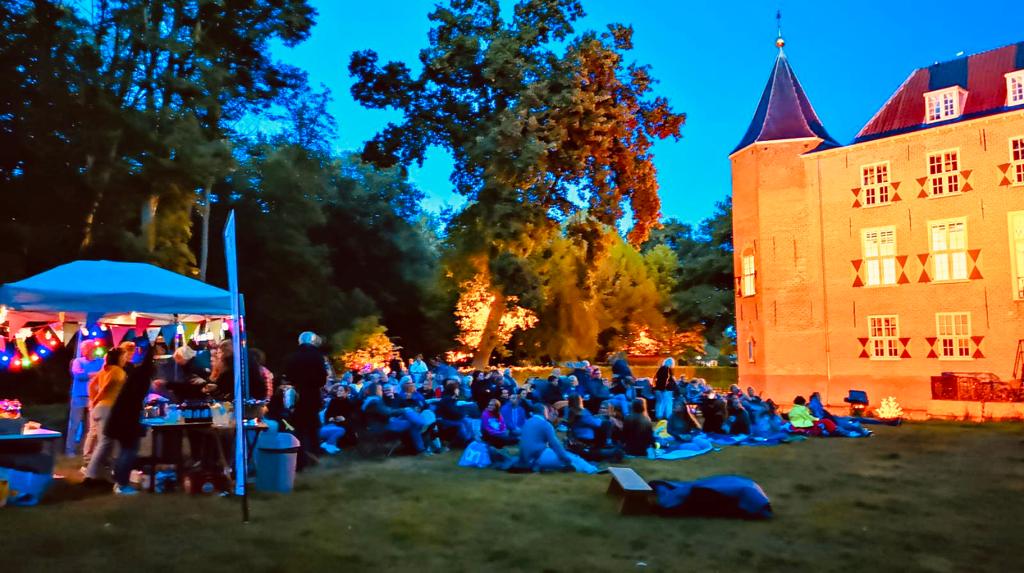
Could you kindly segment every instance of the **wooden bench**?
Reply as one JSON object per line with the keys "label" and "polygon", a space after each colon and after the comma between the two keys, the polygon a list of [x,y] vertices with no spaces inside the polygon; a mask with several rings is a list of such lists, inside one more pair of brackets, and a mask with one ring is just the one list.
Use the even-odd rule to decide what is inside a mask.
{"label": "wooden bench", "polygon": [[649,509],[649,498],[654,490],[633,469],[624,467],[609,467],[608,470],[612,478],[607,490],[608,495],[622,496],[619,513],[623,515],[631,515],[647,513]]}

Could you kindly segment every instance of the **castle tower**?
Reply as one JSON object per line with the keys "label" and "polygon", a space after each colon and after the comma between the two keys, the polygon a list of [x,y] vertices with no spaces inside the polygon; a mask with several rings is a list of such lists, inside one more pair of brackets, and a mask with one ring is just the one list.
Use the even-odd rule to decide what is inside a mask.
{"label": "castle tower", "polygon": [[732,155],[733,228],[738,360],[741,386],[751,385],[778,400],[788,400],[797,395],[819,390],[827,401],[828,377],[827,324],[822,272],[822,211],[815,178],[809,173],[804,153],[838,146],[822,125],[788,62],[781,33],[777,41],[778,55],[748,130]]}

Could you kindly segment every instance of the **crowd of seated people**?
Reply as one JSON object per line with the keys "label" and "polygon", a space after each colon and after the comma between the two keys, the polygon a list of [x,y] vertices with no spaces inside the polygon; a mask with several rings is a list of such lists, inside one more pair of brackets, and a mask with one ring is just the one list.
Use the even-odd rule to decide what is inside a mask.
{"label": "crowd of seated people", "polygon": [[625,456],[651,456],[654,449],[696,447],[707,443],[705,436],[727,435],[780,440],[793,433],[815,435],[864,435],[857,422],[829,415],[816,394],[809,405],[799,396],[787,418],[771,399],[763,399],[750,387],[744,392],[734,385],[726,392],[718,392],[698,377],[690,380],[674,375],[672,361],[665,361],[659,369],[658,380],[635,378],[624,360],[612,365],[612,377],[605,377],[599,368],[584,362],[554,369],[550,376],[517,382],[509,370],[473,371],[467,375],[438,360],[427,362],[418,356],[406,365],[394,360],[392,368],[345,373],[325,386],[320,429],[320,451],[331,454],[365,440],[384,439],[401,441],[407,453],[424,455],[466,446],[476,439],[510,456],[508,448],[519,446],[518,462],[531,468],[554,469],[568,466],[571,453],[591,462],[617,460]]}

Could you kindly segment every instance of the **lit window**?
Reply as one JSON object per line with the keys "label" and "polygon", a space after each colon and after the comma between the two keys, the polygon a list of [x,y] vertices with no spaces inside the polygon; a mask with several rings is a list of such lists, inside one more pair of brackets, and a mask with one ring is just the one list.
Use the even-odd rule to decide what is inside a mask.
{"label": "lit window", "polygon": [[967,92],[958,86],[953,87],[926,93],[926,122],[930,123],[954,118],[960,116],[962,106],[966,97]]}
{"label": "lit window", "polygon": [[741,293],[744,297],[756,295],[755,281],[756,275],[754,256],[752,252],[748,252],[743,255],[742,260],[742,278]]}
{"label": "lit window", "polygon": [[1014,185],[1024,185],[1024,137],[1010,139],[1012,183]]}
{"label": "lit window", "polygon": [[970,344],[971,328],[970,313],[936,313],[937,333],[937,343],[939,347],[939,356],[943,358],[964,359],[970,359]]}
{"label": "lit window", "polygon": [[932,197],[944,196],[961,192],[960,181],[958,151],[950,150],[929,155],[928,160],[930,187],[930,193]]}
{"label": "lit window", "polygon": [[899,335],[898,317],[893,315],[885,316],[869,316],[869,342],[868,346],[872,359],[899,359],[899,347],[898,343]]}
{"label": "lit window", "polygon": [[863,229],[862,233],[862,254],[867,275],[866,286],[896,285],[896,250],[895,227]]}
{"label": "lit window", "polygon": [[1018,300],[1024,300],[1024,211],[1009,212],[1010,239],[1011,241],[1011,256],[1014,293],[1014,298]]}
{"label": "lit window", "polygon": [[930,233],[930,256],[933,262],[933,273],[932,280],[937,281],[967,280],[967,236],[966,221],[962,219],[931,222],[929,229]]}
{"label": "lit window", "polygon": [[864,196],[864,202],[865,206],[881,205],[890,203],[889,168],[889,162],[884,162],[862,167],[862,188]]}
{"label": "lit window", "polygon": [[1018,105],[1024,103],[1024,70],[1017,70],[1006,74],[1007,84],[1007,106]]}

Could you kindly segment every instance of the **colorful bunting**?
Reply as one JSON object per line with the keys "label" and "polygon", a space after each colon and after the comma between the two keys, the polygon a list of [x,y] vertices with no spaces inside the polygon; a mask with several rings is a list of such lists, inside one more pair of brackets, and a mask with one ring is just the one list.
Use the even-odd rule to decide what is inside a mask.
{"label": "colorful bunting", "polygon": [[134,330],[134,327],[117,325],[110,325],[109,328],[111,332],[113,345],[116,346],[122,343],[129,332]]}
{"label": "colorful bunting", "polygon": [[141,336],[148,331],[149,326],[154,322],[154,319],[152,318],[137,316],[136,319],[135,332],[136,336]]}
{"label": "colorful bunting", "polygon": [[193,336],[196,332],[199,326],[199,323],[184,323],[184,332],[183,334],[185,342],[191,340]]}
{"label": "colorful bunting", "polygon": [[177,324],[172,323],[161,327],[159,330],[166,344],[170,350],[174,344],[177,333]]}

